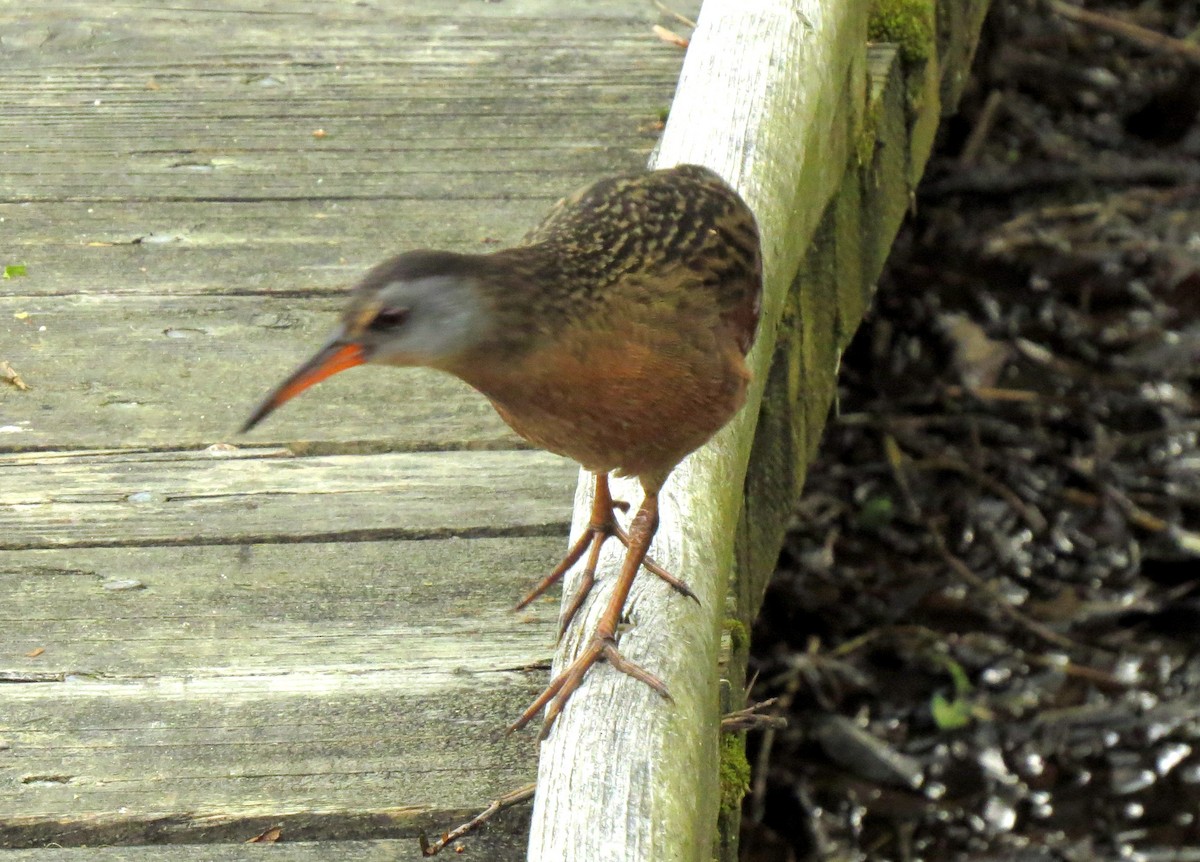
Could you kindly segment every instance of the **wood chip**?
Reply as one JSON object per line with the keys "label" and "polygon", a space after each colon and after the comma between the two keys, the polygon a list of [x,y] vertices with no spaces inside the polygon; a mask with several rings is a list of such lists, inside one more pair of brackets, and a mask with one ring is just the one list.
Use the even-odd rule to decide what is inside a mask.
{"label": "wood chip", "polygon": [[277,826],[273,826],[254,837],[246,840],[245,843],[274,843],[278,842],[281,836],[282,832],[281,828]]}
{"label": "wood chip", "polygon": [[686,49],[689,45],[689,40],[666,28],[656,24],[652,28],[655,35],[664,42]]}
{"label": "wood chip", "polygon": [[4,361],[0,361],[0,378],[21,391],[28,391],[30,388],[8,362]]}

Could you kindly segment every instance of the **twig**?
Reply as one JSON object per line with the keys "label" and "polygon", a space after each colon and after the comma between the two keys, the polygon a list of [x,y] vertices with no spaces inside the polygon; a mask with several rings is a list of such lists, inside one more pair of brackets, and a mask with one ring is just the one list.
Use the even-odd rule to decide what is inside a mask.
{"label": "twig", "polygon": [[1189,186],[1200,183],[1200,166],[1185,160],[1157,158],[1132,159],[1110,155],[1104,158],[1081,162],[1061,160],[1027,160],[1017,167],[977,167],[953,172],[922,185],[922,197],[927,200],[958,194],[1009,195],[1028,190],[1048,191],[1049,187],[1073,185],[1083,183],[1120,186],[1141,185],[1160,185]]}
{"label": "twig", "polygon": [[1060,671],[1066,675],[1091,682],[1099,686],[1119,690],[1127,690],[1134,687],[1135,683],[1122,680],[1109,672],[1071,661],[1061,662],[1052,657],[1027,652],[1023,655],[1023,660],[1042,667]]}
{"label": "twig", "polygon": [[[1021,612],[993,585],[970,569],[965,563],[951,552],[944,538],[931,519],[923,514],[911,494],[906,494],[908,500],[925,524],[927,530],[944,562],[964,581],[989,597],[1000,612],[1037,637],[1064,649],[1073,650],[1078,648],[1077,644]],[[1012,490],[963,464],[944,458],[938,459],[926,459],[928,464],[963,471],[981,481],[987,480],[984,484],[1000,495],[1021,514],[1029,525],[1039,522],[1044,530],[1045,520],[1041,513],[1028,507]],[[889,456],[893,471],[900,475],[904,474],[905,464]],[[901,484],[902,493],[906,488]]]}
{"label": "twig", "polygon": [[[752,772],[752,779],[748,803],[745,807],[749,821],[753,823],[762,823],[765,815],[765,798],[771,760],[771,755],[777,732],[784,728],[768,725],[765,729],[760,741],[759,751]],[[778,712],[783,715],[788,712],[801,684],[800,677],[797,673],[788,679],[782,696],[771,699],[778,704]],[[810,650],[816,647],[810,642]]]}
{"label": "twig", "polygon": [[[1182,550],[1195,555],[1200,555],[1200,534],[1171,523],[1139,506],[1125,495],[1111,486],[1106,486],[1104,490],[1106,495],[1119,507],[1131,523],[1151,533],[1165,534],[1169,538]],[[1064,498],[1076,504],[1098,509],[1103,507],[1103,499],[1098,495],[1075,488],[1065,488],[1062,493]]]}
{"label": "twig", "polygon": [[920,507],[908,481],[908,476],[905,467],[906,458],[895,438],[891,433],[884,433],[882,439],[885,456],[892,474],[911,517],[918,517],[920,513]]}
{"label": "twig", "polygon": [[926,517],[926,527],[940,555],[961,580],[987,595],[1001,613],[1035,636],[1063,649],[1074,651],[1078,649],[1079,645],[1026,615],[1019,610],[993,585],[970,569],[965,563],[951,552],[940,532],[932,521]]}
{"label": "twig", "polygon": [[673,18],[677,21],[693,29],[697,26],[696,21],[690,19],[677,12],[658,0],[654,0],[654,5],[663,13]]}
{"label": "twig", "polygon": [[1045,516],[1035,507],[1027,503],[1014,491],[1002,482],[965,462],[948,455],[944,455],[911,462],[914,469],[955,472],[974,480],[982,487],[1001,498],[1020,516],[1027,526],[1036,533],[1046,530],[1048,526]]}
{"label": "twig", "polygon": [[753,704],[743,709],[731,712],[721,718],[720,727],[723,732],[736,732],[764,728],[785,728],[788,723],[785,716],[764,714],[764,710],[775,706],[781,699],[776,697]]}
{"label": "twig", "polygon": [[1184,40],[1179,39],[1100,13],[1083,9],[1059,0],[1050,0],[1050,8],[1056,13],[1067,19],[1103,30],[1132,42],[1149,50],[1173,54],[1200,66],[1200,45]]}
{"label": "twig", "polygon": [[480,814],[443,835],[431,844],[423,831],[419,836],[419,840],[422,856],[427,857],[436,855],[448,845],[474,831],[485,824],[501,811],[527,801],[533,797],[536,789],[535,782],[505,794],[492,801]]}
{"label": "twig", "polygon": [[1004,99],[1004,93],[1000,90],[993,90],[989,94],[975,124],[963,146],[957,161],[960,168],[972,168],[978,162],[980,153],[994,124],[996,117]]}
{"label": "twig", "polygon": [[944,386],[944,394],[951,399],[970,397],[983,401],[1019,403],[1041,403],[1059,405],[1070,405],[1078,402],[1078,400],[1065,396],[1046,394],[1030,390],[1023,390],[990,386],[968,387],[955,384]]}

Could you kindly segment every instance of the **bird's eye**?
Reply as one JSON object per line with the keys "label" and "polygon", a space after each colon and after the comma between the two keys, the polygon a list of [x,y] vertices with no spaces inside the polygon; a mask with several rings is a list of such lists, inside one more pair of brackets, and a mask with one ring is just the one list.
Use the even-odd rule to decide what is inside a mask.
{"label": "bird's eye", "polygon": [[385,331],[398,328],[406,322],[411,311],[407,308],[386,308],[380,310],[371,321],[368,328],[377,331]]}

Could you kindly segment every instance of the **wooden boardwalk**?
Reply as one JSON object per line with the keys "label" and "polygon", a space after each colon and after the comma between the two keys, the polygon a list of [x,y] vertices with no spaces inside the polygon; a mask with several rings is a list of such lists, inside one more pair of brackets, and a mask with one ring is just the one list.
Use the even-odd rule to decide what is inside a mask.
{"label": "wooden boardwalk", "polygon": [[[684,55],[651,34],[652,23],[672,23],[645,0],[559,3],[554,0],[240,3],[203,0],[106,4],[52,0],[0,7],[0,268],[0,355],[30,388],[0,383],[0,849],[173,843],[194,859],[240,858],[237,844],[277,826],[284,841],[400,838],[404,841],[339,845],[359,858],[417,858],[416,831],[439,831],[535,774],[533,735],[496,736],[543,684],[554,643],[555,601],[513,615],[511,603],[565,548],[576,469],[564,460],[523,448],[478,395],[436,373],[356,370],[291,403],[245,440],[233,434],[257,399],[324,337],[349,285],[367,266],[400,249],[428,246],[475,252],[517,240],[555,198],[602,174],[644,166]],[[525,815],[516,812],[467,844],[475,859],[524,859]],[[162,858],[157,848],[86,851],[90,860]],[[288,847],[289,861],[339,853],[315,844]],[[76,854],[28,849],[12,859]],[[697,3],[671,4],[694,15]]]}

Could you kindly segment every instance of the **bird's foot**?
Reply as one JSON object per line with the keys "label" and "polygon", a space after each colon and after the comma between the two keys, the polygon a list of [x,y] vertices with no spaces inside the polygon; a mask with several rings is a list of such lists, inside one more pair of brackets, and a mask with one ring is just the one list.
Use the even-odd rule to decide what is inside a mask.
{"label": "bird's foot", "polygon": [[591,520],[584,532],[572,546],[565,557],[553,571],[534,586],[515,606],[516,611],[524,608],[564,577],[565,573],[588,551],[588,559],[581,576],[580,585],[564,611],[560,622],[559,637],[564,633],[593,586],[595,581],[595,573],[601,547],[609,536],[616,535],[619,531],[611,507],[601,512],[599,506],[594,506]]}
{"label": "bird's foot", "polygon": [[[526,725],[541,709],[547,708],[540,736],[543,740],[571,697],[580,686],[589,670],[600,661],[606,661],[616,669],[643,682],[663,697],[670,698],[666,685],[662,680],[620,654],[617,648],[616,633],[635,579],[645,560],[645,556],[658,526],[658,501],[657,490],[648,489],[642,505],[630,525],[626,541],[628,550],[614,583],[612,593],[596,626],[594,634],[568,666],[553,679],[549,685],[509,729],[514,731]],[[598,552],[598,545],[594,545],[588,568],[593,570]],[[607,494],[607,485],[598,483],[598,490]],[[571,605],[576,608],[581,601],[577,596]],[[612,511],[610,502],[605,511]],[[591,583],[584,583],[589,590]]]}
{"label": "bird's foot", "polygon": [[[559,636],[564,634],[593,588],[601,547],[610,536],[615,537],[625,548],[629,549],[629,535],[617,524],[615,510],[628,511],[628,502],[612,500],[606,474],[598,474],[589,524],[556,568],[532,588],[515,606],[515,610],[523,609],[554,585],[587,553],[588,559],[580,577],[580,584],[564,609],[560,619]],[[699,602],[698,596],[685,583],[661,567],[649,557],[642,559],[642,565],[684,596]]]}
{"label": "bird's foot", "polygon": [[[699,598],[687,584],[670,573],[648,556],[642,559],[642,567],[654,574],[685,597],[690,598],[700,604]],[[628,534],[614,523],[614,530],[613,534],[628,550],[629,546]]]}
{"label": "bird's foot", "polygon": [[600,661],[606,661],[617,670],[643,682],[665,699],[671,700],[666,684],[656,676],[620,654],[614,636],[597,633],[582,651],[565,670],[555,677],[541,694],[508,729],[511,733],[527,725],[543,707],[548,707],[538,739],[545,739],[558,716],[570,698],[579,687],[589,669]]}

